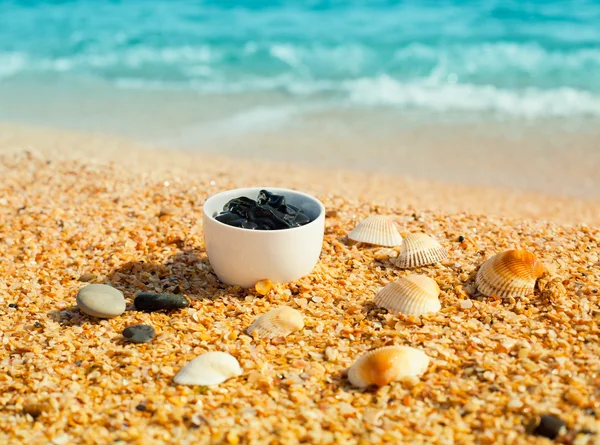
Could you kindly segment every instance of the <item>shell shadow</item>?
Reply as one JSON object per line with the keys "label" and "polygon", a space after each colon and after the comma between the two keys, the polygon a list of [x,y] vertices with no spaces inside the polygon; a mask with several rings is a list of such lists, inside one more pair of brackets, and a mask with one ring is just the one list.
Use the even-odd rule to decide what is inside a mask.
{"label": "shell shadow", "polygon": [[381,323],[385,326],[385,321],[384,317],[389,312],[385,309],[380,308],[374,303],[375,302],[371,300],[367,301],[363,304],[362,311],[365,315],[365,319],[369,320],[371,322],[377,322]]}

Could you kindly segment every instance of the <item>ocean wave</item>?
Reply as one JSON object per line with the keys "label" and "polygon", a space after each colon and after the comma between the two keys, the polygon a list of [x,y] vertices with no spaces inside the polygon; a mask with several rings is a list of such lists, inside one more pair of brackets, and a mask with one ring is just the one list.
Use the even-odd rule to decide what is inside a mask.
{"label": "ocean wave", "polygon": [[0,53],[0,79],[23,73],[64,72],[73,71],[101,75],[101,71],[93,71],[107,68],[114,69],[123,69],[142,68],[151,64],[165,67],[164,74],[169,75],[169,68],[176,67],[186,67],[194,73],[193,68],[198,73],[203,66],[218,63],[219,59],[223,54],[207,46],[191,47],[191,46],[156,48],[140,46],[142,47],[129,48],[102,52],[74,54],[70,56],[42,57],[24,52],[10,52]]}
{"label": "ocean wave", "polygon": [[0,53],[0,79],[13,76],[23,71],[27,68],[28,63],[27,58],[24,54],[16,52],[9,52],[5,53]]}
{"label": "ocean wave", "polygon": [[118,85],[123,88],[166,90],[180,90],[191,89],[204,94],[235,94],[277,91],[292,95],[331,101],[347,105],[372,107],[382,106],[406,109],[419,109],[437,113],[458,112],[482,112],[529,119],[559,117],[600,117],[600,95],[567,87],[546,90],[535,88],[527,88],[520,90],[505,89],[490,85],[463,84],[457,83],[442,83],[430,78],[411,82],[402,82],[385,74],[377,77],[347,80],[342,82],[332,81],[311,81],[296,79],[286,76],[271,78],[257,78],[234,82],[226,81],[196,82],[183,86],[177,83],[152,82],[133,79],[120,79]]}
{"label": "ocean wave", "polygon": [[583,47],[567,49],[548,49],[537,43],[491,42],[440,44],[410,43],[398,47],[391,45],[372,46],[364,43],[323,44],[272,42],[251,42],[243,44],[210,44],[157,47],[138,45],[130,47],[112,46],[94,51],[82,50],[71,55],[41,56],[26,52],[0,52],[0,77],[7,77],[29,72],[75,72],[101,76],[119,76],[134,71],[140,79],[152,77],[153,73],[162,80],[189,80],[227,73],[233,78],[241,76],[256,75],[271,77],[289,73],[295,76],[319,80],[369,77],[389,73],[403,81],[434,76],[441,78],[455,78],[463,83],[482,82],[502,86],[571,86],[579,88],[600,90],[600,47]]}
{"label": "ocean wave", "polygon": [[548,90],[533,88],[527,88],[520,91],[503,89],[490,85],[485,85],[437,83],[430,81],[403,83],[388,76],[381,76],[377,78],[366,78],[345,82],[343,87],[347,92],[351,101],[357,104],[372,106],[393,106],[403,108],[423,109],[438,112],[489,112],[518,117],[533,118],[564,117],[600,117],[600,96],[588,92],[566,87]]}
{"label": "ocean wave", "polygon": [[567,83],[574,78],[600,88],[600,47],[585,47],[574,49],[548,49],[535,42],[516,43],[512,42],[485,42],[475,44],[459,44],[444,46],[435,46],[418,43],[410,44],[395,51],[392,64],[397,67],[411,64],[418,67],[431,67],[431,73],[440,76],[455,75],[458,79],[483,78],[508,83],[524,82]]}
{"label": "ocean wave", "polygon": [[415,42],[398,48],[377,48],[359,43],[334,45],[248,42],[244,45],[190,45],[155,48],[141,45],[133,47],[56,57],[37,57],[25,52],[0,52],[0,79],[14,77],[27,73],[57,73],[87,76],[111,83],[122,89],[195,91],[207,94],[234,94],[275,91],[292,96],[332,100],[356,106],[387,106],[443,112],[484,112],[529,118],[548,117],[589,116],[600,117],[600,48],[586,47],[571,50],[547,49],[536,43],[499,42],[442,46]]}

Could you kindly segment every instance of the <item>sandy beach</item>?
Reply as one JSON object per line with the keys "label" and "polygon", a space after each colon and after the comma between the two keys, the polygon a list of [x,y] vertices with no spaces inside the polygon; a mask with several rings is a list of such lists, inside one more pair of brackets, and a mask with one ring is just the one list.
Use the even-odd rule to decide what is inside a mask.
{"label": "sandy beach", "polygon": [[[0,443],[55,444],[157,443],[204,444],[344,443],[349,444],[548,444],[550,440],[532,435],[527,428],[539,415],[554,414],[566,422],[568,430],[555,441],[567,444],[600,444],[599,249],[600,201],[507,189],[426,181],[394,175],[224,157],[148,147],[128,139],[0,123],[0,405]],[[316,195],[328,210],[322,258],[312,274],[293,283],[278,285],[264,297],[253,290],[221,285],[211,270],[202,235],[202,203],[212,194],[231,188],[260,185],[288,187]],[[359,246],[346,236],[359,221],[373,213],[394,215],[402,235],[422,231],[435,237],[450,252],[448,261],[415,270],[436,280],[441,290],[441,312],[417,317],[390,314],[372,304],[374,295],[383,285],[415,271],[400,270],[391,263],[399,249]],[[497,252],[514,248],[527,249],[548,265],[567,292],[550,296],[537,293],[518,300],[485,297],[477,293],[473,277],[482,263]],[[394,382],[376,391],[353,389],[343,373],[362,353],[387,344],[420,347],[432,360],[424,376],[409,382]],[[237,358],[244,374],[212,388],[176,386],[172,378],[188,361],[207,351],[226,351]],[[124,292],[128,311],[116,318],[102,321],[82,314],[75,306],[75,295],[88,282],[109,284]],[[256,340],[243,332],[259,315],[285,303],[303,313],[306,327],[280,342]],[[133,298],[138,291],[180,292],[192,301],[189,307],[178,311],[146,313],[134,310]],[[124,341],[122,329],[137,323],[151,324],[157,338],[140,346]]]}

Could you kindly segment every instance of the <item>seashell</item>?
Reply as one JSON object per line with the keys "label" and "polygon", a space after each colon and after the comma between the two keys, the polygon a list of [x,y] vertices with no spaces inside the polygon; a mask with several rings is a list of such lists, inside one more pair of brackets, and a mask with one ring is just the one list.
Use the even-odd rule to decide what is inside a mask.
{"label": "seashell", "polygon": [[534,254],[523,250],[511,250],[496,254],[487,260],[480,268],[476,277],[476,282],[480,293],[487,296],[496,295],[501,298],[518,297],[523,297],[533,293],[537,279],[544,274],[545,268],[542,262],[538,260]]}
{"label": "seashell", "polygon": [[384,215],[373,215],[358,223],[354,229],[349,233],[348,238],[355,241],[365,243],[390,247],[396,246],[402,244],[402,238],[392,217]]}
{"label": "seashell", "polygon": [[410,316],[412,315],[417,316],[427,313],[437,312],[442,308],[438,298],[440,290],[436,282],[432,279],[424,275],[420,275],[412,274],[390,283],[378,292],[374,299],[376,305],[394,312],[398,312]]}
{"label": "seashell", "polygon": [[406,378],[420,376],[426,371],[429,363],[429,357],[422,351],[416,348],[401,346],[387,346],[376,349],[365,354],[358,358],[348,370],[348,378],[351,384],[357,387],[364,388],[372,385],[383,386],[393,381],[397,381]]}
{"label": "seashell", "polygon": [[394,260],[394,264],[401,268],[414,268],[437,263],[447,258],[448,254],[445,248],[439,244],[436,240],[425,234],[421,233],[414,233],[406,236],[403,242],[399,256]]}
{"label": "seashell", "polygon": [[251,335],[256,331],[259,337],[285,337],[293,332],[300,330],[304,327],[303,315],[299,311],[287,306],[282,306],[277,308],[273,309],[257,318],[253,324],[246,330],[247,334]]}
{"label": "seashell", "polygon": [[183,368],[179,372],[174,378],[174,382],[181,385],[195,385],[208,386],[217,385],[232,377],[238,376],[242,374],[242,370],[236,358],[227,353],[214,351],[203,354],[197,357],[191,361]]}

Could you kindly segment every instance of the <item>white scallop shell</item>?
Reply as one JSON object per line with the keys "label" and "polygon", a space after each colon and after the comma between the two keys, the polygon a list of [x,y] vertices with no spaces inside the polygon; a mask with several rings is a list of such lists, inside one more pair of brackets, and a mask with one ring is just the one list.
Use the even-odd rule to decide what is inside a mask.
{"label": "white scallop shell", "polygon": [[426,370],[429,364],[429,357],[421,350],[415,348],[403,346],[386,346],[366,353],[357,359],[354,363],[348,370],[348,378],[351,384],[360,388],[364,388],[372,385],[383,386],[393,381],[401,380],[408,377],[413,377],[422,375]]}
{"label": "white scallop shell", "polygon": [[350,239],[359,242],[390,247],[396,246],[402,244],[402,238],[392,217],[385,215],[372,215],[357,224],[347,237]]}
{"label": "white scallop shell", "polygon": [[293,332],[300,330],[304,327],[303,315],[298,311],[288,306],[280,306],[258,317],[252,325],[246,331],[250,336],[256,331],[260,337],[270,338],[275,337],[285,337]]}
{"label": "white scallop shell", "polygon": [[401,268],[414,268],[437,263],[447,258],[448,254],[445,248],[441,246],[438,242],[426,234],[420,233],[414,233],[406,236],[403,242],[399,256],[394,260],[394,264]]}
{"label": "white scallop shell", "polygon": [[410,316],[412,315],[417,316],[424,314],[437,312],[442,308],[438,298],[440,290],[436,282],[432,279],[424,275],[418,275],[414,274],[403,277],[398,280],[388,284],[378,292],[374,299],[376,305],[394,312],[398,312]]}
{"label": "white scallop shell", "polygon": [[174,382],[181,385],[195,385],[208,386],[217,385],[232,377],[238,376],[242,374],[242,370],[236,358],[225,352],[212,351],[199,356],[192,360],[183,368],[179,372],[174,378]]}

